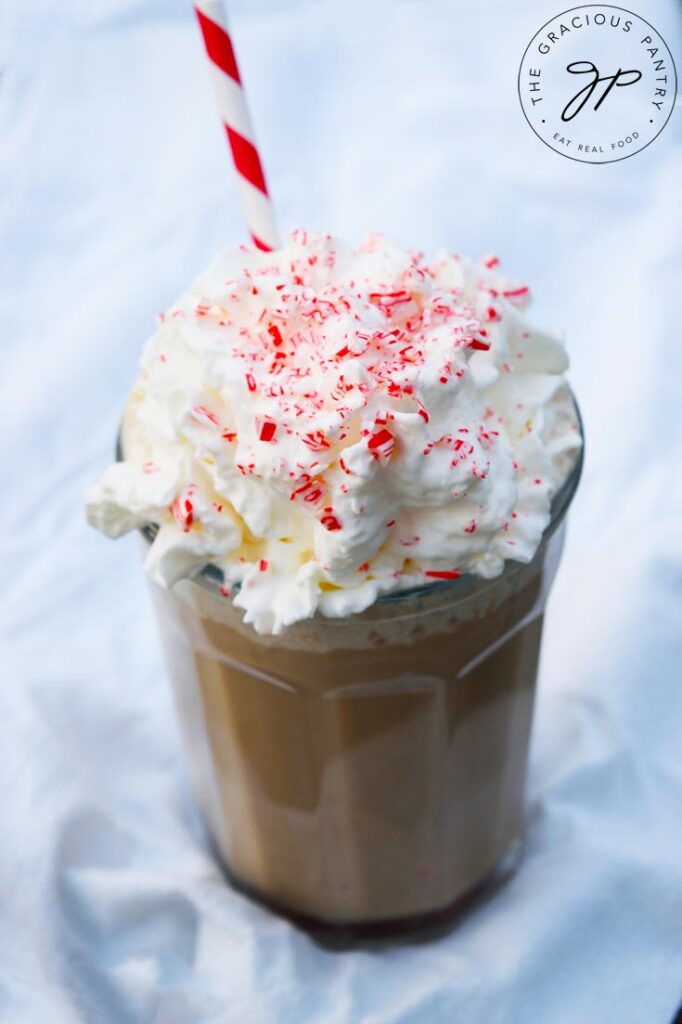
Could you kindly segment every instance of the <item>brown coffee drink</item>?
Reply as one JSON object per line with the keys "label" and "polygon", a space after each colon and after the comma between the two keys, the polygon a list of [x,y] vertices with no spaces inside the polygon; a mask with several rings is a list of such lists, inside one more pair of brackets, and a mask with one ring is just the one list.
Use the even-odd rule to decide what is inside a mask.
{"label": "brown coffee drink", "polygon": [[180,582],[170,591],[154,588],[172,678],[197,792],[221,855],[235,880],[279,909],[329,925],[355,926],[417,919],[449,909],[492,874],[522,835],[524,782],[544,605],[561,550],[562,528],[547,536],[530,566],[510,563],[502,576],[492,582],[474,578],[379,602],[362,614],[343,620],[314,620],[297,624],[282,637],[258,636],[210,580]]}
{"label": "brown coffee drink", "polygon": [[160,319],[125,407],[120,460],[106,470],[86,498],[88,521],[113,538],[138,527],[147,537],[145,568],[153,584],[196,787],[221,856],[238,885],[301,920],[347,929],[411,924],[446,912],[509,861],[521,833],[524,778],[545,598],[558,559],[563,519],[579,478],[582,442],[579,417],[565,373],[569,363],[561,340],[528,320],[529,289],[504,275],[496,255],[476,261],[445,251],[430,257],[373,232],[354,247],[328,234],[298,231],[275,253],[244,247],[224,251]]}

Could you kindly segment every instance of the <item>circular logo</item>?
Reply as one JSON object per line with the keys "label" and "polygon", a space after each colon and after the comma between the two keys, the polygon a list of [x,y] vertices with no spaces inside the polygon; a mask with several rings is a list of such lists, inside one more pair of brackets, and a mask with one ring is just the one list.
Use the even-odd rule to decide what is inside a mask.
{"label": "circular logo", "polygon": [[577,7],[561,13],[549,21],[535,34],[524,53],[519,71],[518,90],[524,115],[536,135],[553,150],[571,159],[588,163],[610,163],[631,156],[648,146],[661,132],[672,113],[677,89],[676,69],[668,46],[658,32],[644,19],[620,7],[595,4]]}

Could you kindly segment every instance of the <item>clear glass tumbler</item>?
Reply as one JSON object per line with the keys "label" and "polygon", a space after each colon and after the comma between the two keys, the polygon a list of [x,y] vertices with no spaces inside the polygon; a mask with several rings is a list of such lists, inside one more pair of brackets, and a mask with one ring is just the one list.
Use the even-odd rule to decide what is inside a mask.
{"label": "clear glass tumbler", "polygon": [[196,792],[218,850],[234,884],[303,924],[355,932],[384,932],[443,920],[510,862],[522,834],[526,764],[545,602],[561,556],[566,513],[579,481],[582,454],[554,501],[551,520],[535,557],[529,565],[510,562],[494,581],[469,576],[382,598],[363,613],[341,620],[317,618],[297,624],[282,636],[260,636],[242,622],[242,613],[221,594],[211,569],[166,591],[151,584]]}

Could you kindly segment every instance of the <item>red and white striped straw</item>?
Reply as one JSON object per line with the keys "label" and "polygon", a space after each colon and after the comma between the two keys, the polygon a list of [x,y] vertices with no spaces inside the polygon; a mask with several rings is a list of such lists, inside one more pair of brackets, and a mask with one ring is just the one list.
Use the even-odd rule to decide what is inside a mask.
{"label": "red and white striped straw", "polygon": [[261,160],[256,147],[253,129],[222,3],[217,0],[200,0],[195,7],[210,65],[212,79],[219,111],[229,142],[237,175],[246,222],[253,241],[258,248],[268,251],[279,245],[272,204],[268,192]]}

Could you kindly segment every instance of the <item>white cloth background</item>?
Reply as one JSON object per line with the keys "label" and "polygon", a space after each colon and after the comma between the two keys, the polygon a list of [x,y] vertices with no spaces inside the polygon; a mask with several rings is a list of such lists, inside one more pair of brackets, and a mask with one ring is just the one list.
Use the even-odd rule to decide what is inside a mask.
{"label": "white cloth background", "polygon": [[[5,1024],[523,1024],[668,1024],[682,996],[682,690],[680,686],[681,504],[671,481],[680,473],[681,142],[678,111],[656,143],[632,159],[606,166],[574,164],[542,146],[523,120],[516,92],[517,67],[530,36],[562,7],[557,1],[397,0],[234,3],[232,24],[281,225],[326,227],[352,240],[373,226],[415,246],[499,253],[511,274],[534,287],[538,318],[565,328],[588,437],[585,476],[572,513],[565,558],[549,607],[529,780],[530,820],[526,860],[508,885],[436,943],[332,953],[228,888],[212,858],[190,791],[135,541],[109,542],[84,525],[81,494],[111,457],[119,413],[152,320],[223,244],[243,238],[235,185],[214,110],[197,28],[185,0],[3,0],[0,39],[0,141],[2,500],[0,619],[4,664],[0,689],[0,1020]],[[682,14],[675,0],[637,0],[637,11],[656,25],[679,58]]]}

